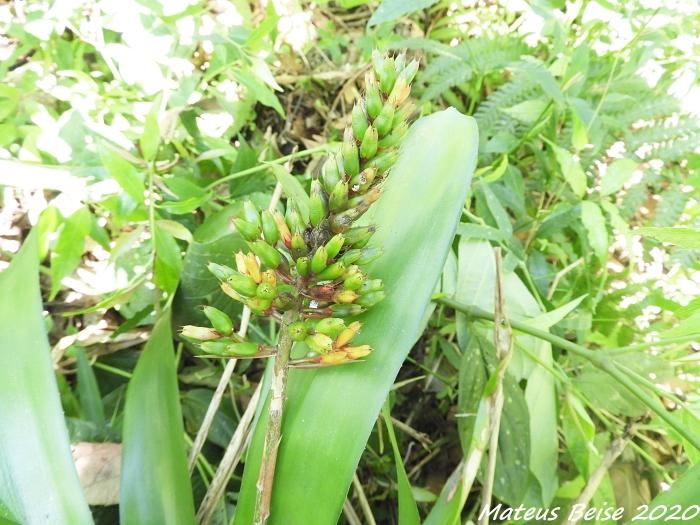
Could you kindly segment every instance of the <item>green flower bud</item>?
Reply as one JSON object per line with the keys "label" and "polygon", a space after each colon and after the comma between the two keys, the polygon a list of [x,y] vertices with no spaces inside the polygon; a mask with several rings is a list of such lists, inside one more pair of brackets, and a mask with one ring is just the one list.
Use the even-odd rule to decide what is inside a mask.
{"label": "green flower bud", "polygon": [[311,270],[314,274],[318,274],[324,270],[327,266],[328,258],[327,252],[325,246],[318,247],[311,260]]}
{"label": "green flower bud", "polygon": [[344,170],[345,174],[351,177],[359,173],[359,153],[357,145],[354,138],[351,134],[348,138],[347,134],[342,144],[341,149]]}
{"label": "green flower bud", "polygon": [[300,277],[305,277],[309,274],[310,266],[309,258],[305,256],[301,256],[296,261],[296,266],[297,272]]}
{"label": "green flower bud", "polygon": [[368,293],[382,290],[384,286],[382,279],[371,279],[363,282],[359,288],[357,292],[363,295]]}
{"label": "green flower bud", "polygon": [[320,181],[314,179],[311,183],[311,187],[309,203],[309,217],[310,221],[313,226],[318,226],[328,213],[328,205]]}
{"label": "green flower bud", "polygon": [[381,52],[376,49],[375,48],[372,52],[371,58],[373,70],[379,75],[383,70],[384,66],[385,56]]}
{"label": "green flower bud", "polygon": [[272,301],[271,299],[267,299],[255,296],[250,298],[246,301],[246,305],[254,312],[259,313],[263,313],[271,307]]}
{"label": "green flower bud", "polygon": [[251,201],[245,201],[243,205],[243,218],[245,221],[254,225],[258,228],[261,228],[260,212],[256,207]]}
{"label": "green flower bud", "polygon": [[379,198],[382,189],[378,186],[376,186],[363,195],[359,195],[349,200],[347,204],[348,208],[363,207],[366,209]]}
{"label": "green flower bud", "polygon": [[301,233],[297,232],[292,236],[291,243],[291,248],[296,252],[303,253],[308,251],[308,248]]}
{"label": "green flower bud", "polygon": [[333,346],[333,340],[328,336],[322,333],[315,333],[315,334],[307,336],[304,340],[311,350],[317,353],[322,354],[328,353],[332,350]]}
{"label": "green flower bud", "polygon": [[261,213],[262,230],[265,241],[270,245],[273,246],[276,244],[280,237],[279,231],[275,220],[271,212],[266,210]]}
{"label": "green flower bud", "polygon": [[255,295],[257,288],[257,283],[251,276],[242,274],[242,273],[234,271],[234,273],[226,278],[225,283],[229,285],[236,292],[247,297],[251,297]]}
{"label": "green flower bud", "polygon": [[366,277],[362,272],[358,271],[346,276],[343,283],[343,287],[347,289],[354,290],[358,290],[365,281]]}
{"label": "green flower bud", "polygon": [[338,261],[327,266],[323,271],[317,273],[317,278],[324,281],[329,280],[334,280],[339,278],[345,273],[346,267],[342,261]]}
{"label": "green flower bud", "polygon": [[241,218],[234,218],[232,221],[234,225],[236,230],[245,240],[250,241],[260,238],[261,229],[260,227],[245,220]]}
{"label": "green flower bud", "polygon": [[223,335],[230,335],[233,331],[233,323],[230,317],[224,312],[212,306],[203,306],[203,312],[214,328]]}
{"label": "green flower bud", "polygon": [[353,265],[363,256],[362,249],[355,248],[344,253],[341,259],[347,266]]}
{"label": "green flower bud", "polygon": [[328,317],[320,320],[316,324],[314,328],[316,332],[324,334],[334,339],[345,329],[345,324],[343,320],[339,318],[332,317]]}
{"label": "green flower bud", "polygon": [[343,247],[345,240],[344,236],[341,234],[337,234],[329,240],[325,246],[328,258],[335,258]]}
{"label": "green flower bud", "polygon": [[285,218],[285,220],[292,234],[299,232],[299,233],[303,232],[305,226],[299,213],[291,200],[288,203]]}
{"label": "green flower bud", "polygon": [[362,158],[367,159],[371,158],[376,155],[377,150],[378,146],[378,134],[377,129],[373,126],[369,126],[366,131],[364,135],[361,143],[360,152]]}
{"label": "green flower bud", "polygon": [[218,264],[213,262],[210,262],[207,267],[210,272],[218,279],[221,281],[225,280],[232,275],[236,273],[233,269],[227,266]]}
{"label": "green flower bud", "polygon": [[353,108],[352,113],[352,130],[355,137],[359,139],[363,137],[365,133],[369,126],[368,118],[363,107],[361,103],[356,103]]}
{"label": "green flower bud", "polygon": [[385,298],[385,294],[382,290],[368,293],[357,298],[356,303],[364,307],[368,308],[373,306]]}
{"label": "green flower bud", "polygon": [[227,342],[211,341],[200,344],[200,347],[206,355],[210,355],[222,357],[249,357],[255,355],[261,350],[261,346],[255,343],[249,342]]}
{"label": "green flower bud", "polygon": [[261,262],[269,268],[277,268],[281,262],[281,257],[280,253],[266,242],[262,240],[259,240],[247,243],[253,253],[258,256]]}
{"label": "green flower bud", "polygon": [[380,77],[379,81],[380,83],[380,89],[385,93],[390,93],[393,87],[397,77],[397,73],[395,65],[394,59],[388,56],[384,61],[381,73],[379,73]]}
{"label": "green flower bud", "polygon": [[393,119],[394,119],[395,109],[393,105],[387,102],[383,107],[380,113],[374,121],[373,124],[380,138],[385,136],[391,131]]}
{"label": "green flower bud", "polygon": [[258,285],[256,292],[256,297],[264,299],[274,299],[277,295],[277,291],[276,287],[267,283],[263,282]]}
{"label": "green flower bud", "polygon": [[403,78],[406,82],[406,83],[410,85],[414,78],[419,68],[419,63],[417,60],[413,60],[400,72],[399,77]]}
{"label": "green flower bud", "polygon": [[220,287],[223,292],[228,296],[233,299],[240,302],[245,302],[246,298],[234,290],[226,281],[220,283]]}
{"label": "green flower bud", "polygon": [[355,227],[348,230],[344,233],[345,241],[345,246],[352,246],[356,248],[361,248],[365,246],[377,229],[374,225],[367,226]]}
{"label": "green flower bud", "polygon": [[222,337],[222,333],[213,328],[189,325],[181,326],[181,330],[180,332],[183,337],[200,341],[207,341],[219,339]]}
{"label": "green flower bud", "polygon": [[227,350],[230,343],[222,341],[207,341],[200,344],[200,348],[202,349],[203,353],[207,355],[222,356],[228,356]]}
{"label": "green flower bud", "polygon": [[289,335],[292,340],[298,342],[303,340],[307,337],[308,333],[307,327],[304,322],[300,321],[295,322],[290,324],[287,329]]}
{"label": "green flower bud", "polygon": [[241,342],[228,345],[227,351],[229,356],[234,357],[250,357],[256,354],[261,350],[261,346],[255,343],[251,342]]}
{"label": "green flower bud", "polygon": [[362,204],[348,209],[343,212],[333,216],[330,222],[330,228],[333,233],[341,233],[347,231],[358,218],[367,211],[371,203],[366,201],[366,198]]}
{"label": "green flower bud", "polygon": [[329,202],[329,209],[333,212],[337,212],[344,209],[347,203],[349,186],[347,181],[343,180],[339,180],[330,193]]}
{"label": "green flower bud", "polygon": [[[401,141],[405,136],[408,130],[408,123],[404,120],[394,123],[392,132],[383,138],[379,142],[379,146],[383,149],[391,148],[399,145]],[[396,121],[396,118],[393,120]]]}
{"label": "green flower bud", "polygon": [[364,308],[358,304],[334,304],[330,306],[332,312],[334,316],[343,317],[350,317],[358,315],[365,311],[365,308]]}
{"label": "green flower bud", "polygon": [[321,179],[326,192],[330,193],[337,183],[341,180],[341,176],[335,156],[331,156],[326,159],[321,169]]}
{"label": "green flower bud", "polygon": [[375,119],[379,114],[383,106],[383,101],[379,91],[379,87],[373,74],[368,74],[366,78],[365,108],[370,119]]}
{"label": "green flower bud", "polygon": [[400,73],[405,67],[406,63],[406,57],[405,53],[400,53],[400,54],[396,56],[394,60],[395,62],[395,67],[396,71]]}
{"label": "green flower bud", "polygon": [[380,174],[384,173],[392,167],[395,163],[398,157],[398,150],[394,149],[391,149],[386,151],[379,154],[371,159],[367,162],[367,166],[376,168]]}

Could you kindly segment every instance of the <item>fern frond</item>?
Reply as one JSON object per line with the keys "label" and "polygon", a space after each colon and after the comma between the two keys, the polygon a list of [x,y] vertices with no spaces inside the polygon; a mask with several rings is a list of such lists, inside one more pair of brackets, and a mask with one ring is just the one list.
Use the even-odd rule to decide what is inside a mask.
{"label": "fern frond", "polygon": [[481,137],[485,139],[494,135],[499,131],[508,128],[512,128],[516,125],[517,121],[502,111],[503,108],[509,108],[520,102],[538,97],[541,93],[541,87],[531,80],[519,78],[521,76],[515,76],[507,82],[489,96],[477,109],[474,116],[478,123]]}
{"label": "fern frond", "polygon": [[665,119],[654,121],[639,129],[628,133],[626,137],[629,151],[637,152],[641,158],[658,158],[665,161],[679,161],[700,146],[700,123],[696,117],[689,115],[677,115]]}
{"label": "fern frond", "polygon": [[677,225],[689,199],[689,195],[681,190],[678,184],[671,186],[659,195],[660,201],[656,207],[655,215],[652,221],[653,226],[665,227]]}

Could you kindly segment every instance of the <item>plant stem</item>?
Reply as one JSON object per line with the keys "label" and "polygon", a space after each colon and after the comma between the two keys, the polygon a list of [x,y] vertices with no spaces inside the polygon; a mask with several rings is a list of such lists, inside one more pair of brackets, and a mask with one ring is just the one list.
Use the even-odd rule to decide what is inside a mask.
{"label": "plant stem", "polygon": [[332,150],[333,145],[325,144],[324,145],[296,152],[270,161],[264,162],[250,168],[234,173],[225,176],[213,182],[204,188],[206,191],[210,191],[217,186],[231,180],[269,169],[269,164],[282,164],[289,161],[320,153],[324,153]]}
{"label": "plant stem", "polygon": [[499,362],[496,372],[496,384],[495,391],[486,399],[491,415],[489,423],[489,432],[488,459],[482,489],[482,504],[479,516],[479,525],[489,525],[489,514],[495,478],[499,434],[504,403],[503,383],[508,365],[512,356],[512,332],[505,313],[505,298],[503,292],[503,287],[501,269],[501,254],[500,247],[495,247],[495,253],[496,273],[494,309],[494,343]]}
{"label": "plant stem", "polygon": [[283,315],[280,331],[279,340],[273,368],[273,374],[271,386],[271,394],[261,466],[256,486],[257,490],[254,525],[265,525],[270,515],[270,507],[277,454],[281,437],[281,430],[286,390],[289,358],[293,342],[288,333],[288,326],[298,318],[298,311],[290,310]]}
{"label": "plant stem", "polygon": [[[651,395],[632,380],[609,357],[552,334],[547,331],[535,328],[522,321],[510,319],[511,328],[549,342],[553,345],[585,358],[595,366],[608,374],[664,421],[681,436],[698,450],[700,450],[700,437],[691,433],[664,406],[656,397]],[[447,297],[440,297],[433,299],[437,302],[457,310],[474,319],[494,321],[494,314],[477,307],[468,305]]]}

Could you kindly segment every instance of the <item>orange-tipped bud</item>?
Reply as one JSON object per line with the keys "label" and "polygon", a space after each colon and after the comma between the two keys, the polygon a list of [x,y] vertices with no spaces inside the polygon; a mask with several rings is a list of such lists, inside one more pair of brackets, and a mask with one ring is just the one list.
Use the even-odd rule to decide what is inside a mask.
{"label": "orange-tipped bud", "polygon": [[334,346],[337,348],[341,348],[348,344],[352,339],[359,332],[362,325],[360,321],[355,321],[348,325],[338,336],[335,341]]}
{"label": "orange-tipped bud", "polygon": [[373,349],[367,344],[353,347],[348,347],[344,349],[348,357],[353,360],[361,358],[366,356],[370,354]]}

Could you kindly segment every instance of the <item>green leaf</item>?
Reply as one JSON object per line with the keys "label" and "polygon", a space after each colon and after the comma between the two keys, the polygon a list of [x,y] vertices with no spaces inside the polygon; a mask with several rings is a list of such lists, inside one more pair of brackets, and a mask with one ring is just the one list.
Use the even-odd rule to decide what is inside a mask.
{"label": "green leaf", "polygon": [[105,146],[101,148],[100,155],[101,160],[110,177],[117,181],[117,182],[126,193],[130,197],[137,203],[143,204],[144,200],[145,188],[143,180],[143,176],[132,163],[117,152]]}
{"label": "green leaf", "polygon": [[157,227],[163,231],[168,233],[174,237],[174,238],[182,240],[190,244],[193,240],[192,233],[183,225],[178,222],[171,220],[160,219],[156,221]]}
{"label": "green leaf", "polygon": [[532,100],[528,100],[507,108],[501,108],[501,111],[518,120],[526,124],[534,124],[542,114],[549,104],[547,101],[539,99],[534,99]]}
{"label": "green leaf", "polygon": [[584,197],[587,187],[587,179],[579,161],[575,159],[573,155],[568,151],[550,142],[550,146],[554,152],[556,160],[560,167],[562,175],[577,197]]}
{"label": "green leaf", "polygon": [[154,283],[169,294],[171,294],[176,290],[180,277],[182,269],[182,257],[180,248],[172,235],[167,231],[160,224],[156,224],[154,232],[155,238],[155,252]]}
{"label": "green leaf", "polygon": [[[700,515],[700,509],[698,503],[698,488],[700,485],[700,464],[696,464],[683,474],[680,478],[676,480],[668,491],[660,493],[650,504],[647,516],[652,515],[654,509],[664,506],[673,509],[674,504],[680,506],[681,514],[679,517],[682,523],[694,523]],[[625,523],[638,523],[641,521],[630,521]]]}
{"label": "green leaf", "polygon": [[659,241],[665,242],[689,249],[700,249],[700,229],[696,228],[680,227],[642,227],[634,230],[633,233],[654,238]]}
{"label": "green leaf", "polygon": [[71,274],[77,267],[83,255],[85,244],[85,239],[91,230],[92,222],[90,210],[84,207],[75,212],[65,220],[59,232],[57,240],[51,254],[51,286],[50,299],[54,298],[60,289],[62,279]]}
{"label": "green leaf", "polygon": [[382,414],[387,430],[395,461],[398,487],[399,510],[399,522],[403,525],[421,525],[420,517],[409,480],[403,464],[403,457],[399,449],[391,418],[389,408],[386,402],[382,410]]}
{"label": "green leaf", "polygon": [[124,418],[123,447],[120,488],[120,522],[124,525],[142,525],[148,523],[166,523],[170,525],[194,524],[194,505],[186,462],[184,432],[180,407],[169,310],[158,320],[137,364],[127,390]]}
{"label": "green leaf", "polygon": [[282,118],[286,118],[285,113],[275,93],[262,81],[248,69],[242,68],[237,68],[231,71],[235,79],[245,86],[249,90],[250,94],[258,100],[261,104],[275,109]]}
{"label": "green leaf", "polygon": [[588,242],[594,253],[602,264],[607,260],[609,243],[607,227],[605,218],[600,208],[595,202],[589,201],[581,201],[581,219],[587,233]]}
{"label": "green leaf", "polygon": [[[384,279],[387,298],[361,317],[364,324],[358,343],[370,343],[375,350],[364,362],[320,370],[290,370],[287,404],[277,467],[270,525],[326,525],[337,521],[354,472],[381,407],[408,352],[421,333],[426,309],[445,261],[466,196],[476,160],[477,132],[474,120],[449,109],[421,119],[413,125],[403,145],[402,152],[386,183],[382,196],[366,215],[366,221],[380,226],[370,244],[383,248],[383,255],[368,268],[368,275]],[[249,525],[252,520],[264,430],[264,424],[258,424],[247,459],[240,499],[236,510],[235,523]],[[408,208],[414,220],[405,220]],[[437,174],[426,178],[426,173]]]}
{"label": "green leaf", "polygon": [[286,195],[293,200],[305,224],[309,221],[309,196],[299,181],[297,177],[293,176],[286,168],[278,164],[270,163],[269,166],[272,172],[282,186]]}
{"label": "green leaf", "polygon": [[76,361],[77,365],[77,391],[83,411],[87,420],[99,426],[104,424],[105,419],[104,409],[101,396],[95,375],[89,362],[84,348],[75,348]]}
{"label": "green leaf", "polygon": [[601,195],[609,195],[618,192],[630,178],[636,169],[638,165],[633,159],[624,158],[613,161],[607,168],[602,178],[600,191]]}
{"label": "green leaf", "polygon": [[36,234],[33,230],[8,268],[0,274],[0,289],[4,298],[0,303],[0,410],[3,420],[0,430],[0,493],[3,505],[20,523],[31,524],[73,525],[92,524],[92,518],[80,486],[73,462],[44,324],[38,275],[39,269]]}
{"label": "green leaf", "polygon": [[430,7],[438,2],[438,0],[383,0],[377,9],[372,15],[368,22],[368,28],[386,22],[392,22],[408,14]]}

